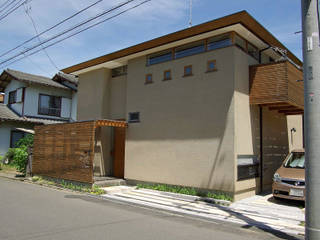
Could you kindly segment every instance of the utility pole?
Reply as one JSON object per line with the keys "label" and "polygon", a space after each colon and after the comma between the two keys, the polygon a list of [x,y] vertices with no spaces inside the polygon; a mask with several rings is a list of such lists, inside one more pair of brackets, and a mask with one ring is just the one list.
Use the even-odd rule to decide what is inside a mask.
{"label": "utility pole", "polygon": [[306,154],[306,225],[305,229],[306,233],[306,239],[311,240],[320,240],[320,58],[319,35],[319,0],[301,0],[302,6],[303,49],[304,89],[304,103],[305,109],[304,113],[305,121],[304,126],[305,132]]}

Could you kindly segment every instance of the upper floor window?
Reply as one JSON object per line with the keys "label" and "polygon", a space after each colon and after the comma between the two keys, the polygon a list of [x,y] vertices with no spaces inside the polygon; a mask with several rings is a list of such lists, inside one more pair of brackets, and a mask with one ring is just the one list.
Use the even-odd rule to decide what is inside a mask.
{"label": "upper floor window", "polygon": [[116,68],[112,69],[112,77],[116,77],[124,75],[128,74],[127,73],[127,65],[124,66],[123,66]]}
{"label": "upper floor window", "polygon": [[184,76],[192,76],[192,65],[188,65],[190,66],[185,66],[184,69]]}
{"label": "upper floor window", "polygon": [[235,44],[241,48],[246,51],[246,41],[241,37],[236,34],[234,38]]}
{"label": "upper floor window", "polygon": [[253,57],[258,60],[259,58],[259,54],[258,49],[254,46],[252,44],[248,43],[248,54],[252,56]]}
{"label": "upper floor window", "polygon": [[152,74],[147,74],[145,80],[145,84],[148,84],[153,83],[152,76]]}
{"label": "upper floor window", "polygon": [[9,104],[13,104],[16,103],[16,91],[13,91],[9,92],[9,97],[8,102]]}
{"label": "upper floor window", "polygon": [[175,53],[175,58],[180,58],[192,55],[206,51],[205,50],[205,46],[204,41],[200,41],[200,42],[191,43],[186,45],[184,45],[180,47],[176,48]]}
{"label": "upper floor window", "polygon": [[61,97],[45,95],[44,94],[40,94],[39,97],[39,103],[38,114],[43,115],[55,116],[60,117],[61,115]]}
{"label": "upper floor window", "polygon": [[207,48],[208,50],[212,50],[229,46],[232,44],[232,40],[231,39],[230,34],[223,34],[225,35],[216,36],[209,39],[208,40]]}
{"label": "upper floor window", "polygon": [[164,79],[162,80],[171,80],[171,70],[168,70],[164,71]]}
{"label": "upper floor window", "polygon": [[172,60],[172,50],[166,50],[168,51],[164,51],[159,53],[151,54],[153,55],[148,56],[148,60],[147,65],[151,65],[163,62]]}

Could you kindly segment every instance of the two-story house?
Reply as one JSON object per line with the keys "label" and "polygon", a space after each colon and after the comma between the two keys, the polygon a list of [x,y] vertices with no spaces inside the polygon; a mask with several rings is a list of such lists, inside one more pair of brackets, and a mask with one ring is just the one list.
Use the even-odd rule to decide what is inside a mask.
{"label": "two-story house", "polygon": [[[279,167],[291,147],[302,147],[302,127],[303,99],[302,62],[260,24],[246,12],[242,11],[234,14],[173,33],[66,68],[62,72],[79,76],[77,120],[102,119],[126,120],[129,126],[125,131],[125,137],[118,135],[117,127],[110,127],[101,133],[101,163],[94,157],[94,175],[121,176],[129,181],[162,183],[229,192],[237,199],[271,188],[273,172]],[[124,149],[117,153],[117,136],[124,141]],[[82,152],[87,156],[92,149]],[[119,165],[123,171],[119,174]]]}
{"label": "two-story house", "polygon": [[76,121],[77,78],[70,75],[58,73],[52,79],[45,77],[26,73],[9,69],[3,71],[0,77],[0,92],[4,92],[4,102],[0,104],[0,155],[4,155],[7,151],[9,147],[14,147],[16,142],[24,136],[28,132],[23,129],[33,129],[34,125],[39,124],[47,124],[63,122]]}

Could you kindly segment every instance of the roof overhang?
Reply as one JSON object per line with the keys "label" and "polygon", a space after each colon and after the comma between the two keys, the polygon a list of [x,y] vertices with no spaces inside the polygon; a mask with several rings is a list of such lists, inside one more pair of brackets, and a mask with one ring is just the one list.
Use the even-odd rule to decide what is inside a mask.
{"label": "roof overhang", "polygon": [[[258,47],[260,50],[271,46],[275,46],[287,50],[288,56],[293,62],[302,67],[302,62],[293,54],[269,32],[250,15],[245,11],[243,11],[230,15],[205,23],[167,35],[121,50],[96,58],[78,64],[61,70],[66,73],[71,73],[76,75],[102,68],[107,68],[111,69],[121,66],[126,65],[129,60],[135,58],[177,46],[186,43],[232,31],[236,32]],[[279,56],[270,49],[265,52],[276,59]]]}

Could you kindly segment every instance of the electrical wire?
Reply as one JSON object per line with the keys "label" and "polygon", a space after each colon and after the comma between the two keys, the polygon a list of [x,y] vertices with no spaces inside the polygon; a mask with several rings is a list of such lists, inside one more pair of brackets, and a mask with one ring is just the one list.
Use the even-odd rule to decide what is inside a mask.
{"label": "electrical wire", "polygon": [[22,0],[19,2],[7,11],[7,12],[0,16],[0,21],[7,17],[9,15],[13,12],[19,8],[24,4],[29,1],[31,2],[32,0]]}
{"label": "electrical wire", "polygon": [[57,66],[49,55],[47,51],[45,50],[47,49],[44,49],[42,44],[41,43],[41,40],[39,36],[38,36],[39,34],[35,23],[30,13],[28,8],[27,8],[25,4],[24,6],[26,15],[28,16],[32,23],[32,24],[37,36],[37,38],[40,44],[43,51],[47,57],[49,61],[54,67],[55,69],[59,71],[58,67]]}
{"label": "electrical wire", "polygon": [[10,0],[6,0],[0,7],[0,9],[6,5]]}
{"label": "electrical wire", "polygon": [[[68,36],[50,44],[44,47],[45,49],[55,45],[67,39],[76,35],[93,27],[105,22],[123,14],[144,4],[153,0],[146,0],[134,6],[120,12],[110,17],[100,21],[87,27],[86,28],[72,34],[71,34]],[[31,56],[41,51],[41,49],[28,54],[28,55],[25,56],[15,60],[5,65],[4,67],[6,67],[19,61],[23,59],[28,56]],[[1,63],[0,63],[1,66],[3,64]]]}
{"label": "electrical wire", "polygon": [[[9,4],[3,7],[4,8],[0,10],[0,13],[4,11],[11,5],[18,0],[12,0]],[[7,2],[8,2],[8,1],[7,0]],[[3,3],[3,5],[4,5],[4,4]]]}
{"label": "electrical wire", "polygon": [[66,18],[58,23],[47,29],[41,32],[37,35],[27,40],[15,47],[11,49],[6,52],[1,54],[0,57],[4,56],[13,51],[37,38],[51,30],[64,23],[74,17],[85,11],[90,8],[103,1],[104,0],[99,0],[94,3],[88,6],[77,12],[69,17]]}
{"label": "electrical wire", "polygon": [[129,0],[109,9],[99,14],[94,17],[92,17],[72,27],[57,34],[50,38],[45,40],[38,44],[36,44],[17,54],[5,60],[0,62],[0,65],[9,61],[36,48],[40,46],[42,44],[44,44],[53,40],[58,37],[62,36],[67,33],[96,19],[126,5],[136,0]]}

